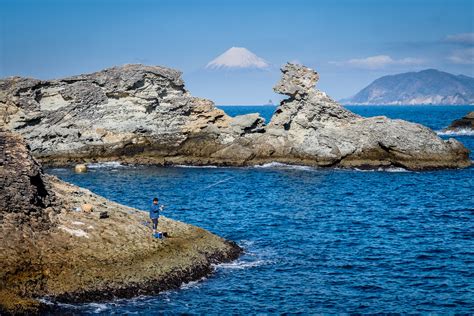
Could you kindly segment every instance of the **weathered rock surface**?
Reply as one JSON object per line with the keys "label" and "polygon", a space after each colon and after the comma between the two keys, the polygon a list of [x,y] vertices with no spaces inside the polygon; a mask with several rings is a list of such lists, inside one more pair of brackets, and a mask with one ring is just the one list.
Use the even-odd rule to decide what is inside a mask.
{"label": "weathered rock surface", "polygon": [[465,116],[459,119],[453,121],[447,129],[448,130],[466,130],[464,129],[470,130],[474,130],[474,111],[469,113]]}
{"label": "weathered rock surface", "polygon": [[287,64],[282,68],[283,76],[274,91],[290,96],[280,104],[268,126],[256,113],[232,118],[215,107],[211,101],[193,97],[185,90],[179,72],[167,68],[137,65],[110,68],[97,73],[50,81],[19,78],[6,79],[0,82],[0,124],[23,135],[31,146],[34,155],[45,162],[59,164],[95,160],[117,160],[134,163],[246,165],[276,161],[287,163],[328,166],[384,166],[395,165],[413,169],[464,167],[470,164],[467,149],[453,138],[445,142],[429,129],[420,125],[384,117],[363,118],[345,109],[323,92],[313,89],[320,75],[305,66]]}
{"label": "weathered rock surface", "polygon": [[[235,259],[242,250],[236,245],[197,227],[178,222],[164,217],[160,218],[159,229],[168,232],[169,238],[158,240],[151,238],[151,228],[145,223],[149,221],[147,213],[112,202],[89,191],[64,182],[54,177],[44,175],[39,164],[33,159],[21,137],[10,132],[0,132],[0,176],[1,182],[0,203],[0,313],[32,313],[45,307],[34,298],[47,297],[54,301],[94,301],[119,297],[130,297],[179,287],[184,282],[198,279],[212,272],[211,264]],[[81,212],[81,206],[86,204],[93,205],[92,212]],[[109,218],[99,219],[101,212],[107,212]]]}
{"label": "weathered rock surface", "polygon": [[167,68],[138,65],[129,65],[121,67],[112,68],[96,73],[49,81],[41,81],[33,79],[13,78],[0,82],[0,108],[1,124],[6,128],[20,132],[28,140],[35,157],[61,158],[104,157],[115,155],[136,154],[148,150],[164,156],[175,153],[186,139],[188,134],[212,124],[216,126],[225,125],[229,119],[224,112],[214,108],[212,103],[207,100],[191,97],[184,88],[179,72]]}
{"label": "weathered rock surface", "polygon": [[18,225],[28,224],[32,229],[41,230],[47,229],[51,226],[50,217],[55,205],[55,196],[49,188],[49,184],[43,180],[43,175],[40,165],[34,160],[29,151],[25,142],[21,136],[0,130],[0,211],[0,224],[8,224],[14,227]]}
{"label": "weathered rock surface", "polygon": [[373,166],[396,165],[412,169],[469,166],[468,151],[461,143],[453,139],[445,141],[440,138],[431,130],[421,125],[399,120],[393,120],[383,117],[363,118],[349,111],[333,100],[323,92],[313,89],[318,77],[314,75],[308,83],[307,74],[314,71],[303,66],[288,64],[282,69],[283,73],[282,79],[274,88],[276,92],[287,94],[290,98],[282,101],[270,123],[267,130],[268,134],[280,132],[283,128],[292,155],[305,160],[315,159],[320,164],[326,165],[359,166]]}

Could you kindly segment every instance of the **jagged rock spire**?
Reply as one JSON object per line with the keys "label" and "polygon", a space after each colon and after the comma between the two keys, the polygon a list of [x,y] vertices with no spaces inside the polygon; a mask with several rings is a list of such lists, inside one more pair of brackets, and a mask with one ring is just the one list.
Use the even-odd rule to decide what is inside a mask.
{"label": "jagged rock spire", "polygon": [[293,97],[301,96],[307,94],[314,89],[316,83],[319,79],[319,74],[315,71],[309,68],[302,65],[288,63],[281,68],[282,74],[281,79],[273,88],[276,93],[284,94]]}

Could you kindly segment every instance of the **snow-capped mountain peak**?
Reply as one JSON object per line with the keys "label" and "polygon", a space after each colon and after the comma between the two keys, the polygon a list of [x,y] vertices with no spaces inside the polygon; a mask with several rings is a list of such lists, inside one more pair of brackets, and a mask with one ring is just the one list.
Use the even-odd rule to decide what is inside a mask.
{"label": "snow-capped mountain peak", "polygon": [[206,68],[209,69],[234,68],[252,68],[263,69],[268,67],[269,63],[262,58],[253,53],[249,50],[245,48],[241,47],[232,47],[225,52],[214,59],[207,64]]}

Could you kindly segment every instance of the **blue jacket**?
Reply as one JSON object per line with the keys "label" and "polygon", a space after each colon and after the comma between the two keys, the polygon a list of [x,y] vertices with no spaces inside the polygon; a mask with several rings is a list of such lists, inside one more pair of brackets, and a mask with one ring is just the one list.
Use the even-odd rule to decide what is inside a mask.
{"label": "blue jacket", "polygon": [[158,204],[152,204],[150,208],[149,215],[150,213],[150,218],[155,219],[155,218],[159,218],[160,205]]}

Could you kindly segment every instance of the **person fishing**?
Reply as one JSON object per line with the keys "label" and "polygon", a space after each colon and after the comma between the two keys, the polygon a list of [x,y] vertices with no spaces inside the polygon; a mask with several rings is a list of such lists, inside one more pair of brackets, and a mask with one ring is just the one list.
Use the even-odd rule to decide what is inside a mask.
{"label": "person fishing", "polygon": [[159,238],[159,235],[157,233],[158,219],[159,221],[160,211],[164,210],[163,209],[163,205],[159,205],[158,203],[159,201],[157,197],[155,197],[150,208],[149,214],[153,224],[153,237],[158,238]]}

